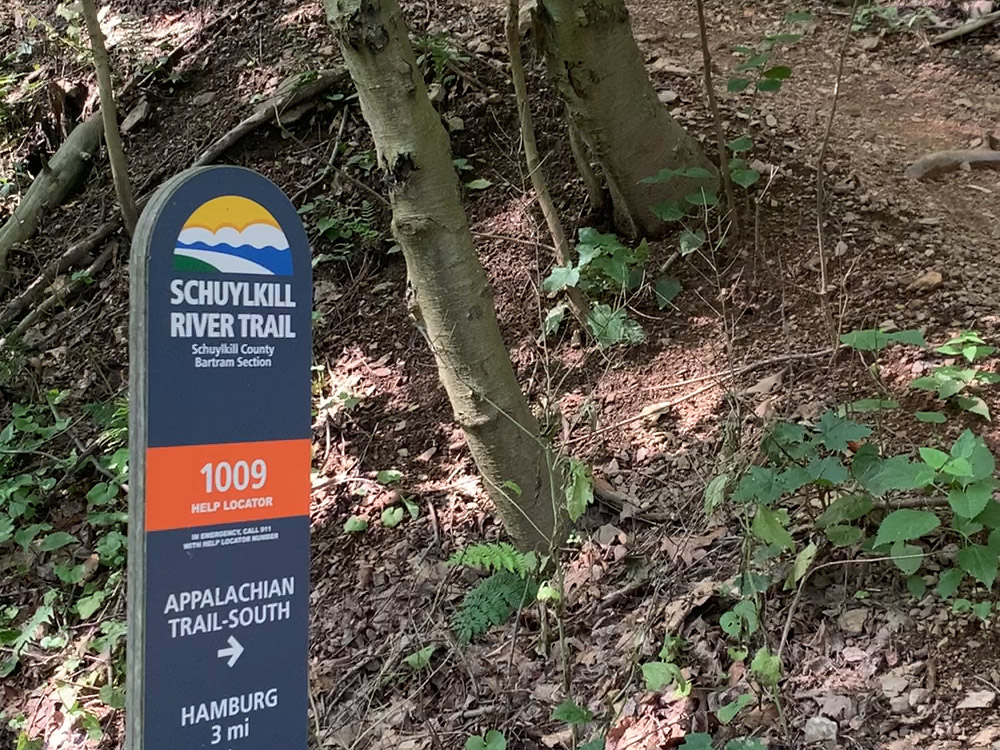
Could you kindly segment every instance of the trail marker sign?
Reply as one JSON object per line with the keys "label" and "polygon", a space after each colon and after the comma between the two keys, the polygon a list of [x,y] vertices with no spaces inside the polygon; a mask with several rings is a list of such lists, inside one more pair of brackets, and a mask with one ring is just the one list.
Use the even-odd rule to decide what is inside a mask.
{"label": "trail marker sign", "polygon": [[186,171],[166,183],[152,198],[137,226],[131,259],[130,382],[130,486],[127,720],[129,750],[305,750],[307,743],[311,305],[311,260],[307,238],[294,207],[276,186],[255,172],[235,167],[210,167]]}

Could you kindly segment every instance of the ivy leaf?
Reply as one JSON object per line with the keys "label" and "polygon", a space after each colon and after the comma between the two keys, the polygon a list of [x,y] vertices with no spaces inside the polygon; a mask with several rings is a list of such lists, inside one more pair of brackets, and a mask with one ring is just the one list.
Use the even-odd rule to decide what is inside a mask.
{"label": "ivy leaf", "polygon": [[579,706],[571,700],[566,700],[557,707],[552,714],[552,718],[566,723],[572,725],[585,723],[591,721],[593,717],[590,711],[585,707]]}
{"label": "ivy leaf", "polygon": [[704,207],[711,207],[716,206],[719,202],[717,195],[713,192],[705,190],[694,192],[685,196],[685,201],[693,206]]}
{"label": "ivy leaf", "polygon": [[949,598],[956,592],[963,579],[965,574],[962,569],[956,567],[944,572],[940,575],[936,589],[937,594],[942,598]]}
{"label": "ivy leaf", "polygon": [[682,290],[682,286],[679,280],[674,277],[668,276],[662,276],[654,283],[654,291],[658,308],[661,310],[667,307],[672,301]]}
{"label": "ivy leaf", "polygon": [[605,348],[619,344],[641,343],[645,337],[645,333],[640,325],[626,316],[625,308],[614,310],[608,304],[597,303],[592,306],[587,320],[588,326],[601,347]]}
{"label": "ivy leaf", "polygon": [[83,597],[77,600],[76,609],[81,619],[86,620],[99,610],[107,594],[105,590],[100,590],[90,595]]}
{"label": "ivy leaf", "polygon": [[717,711],[717,717],[721,723],[728,724],[734,719],[739,712],[754,702],[754,698],[751,695],[743,694],[733,701],[720,707]]}
{"label": "ivy leaf", "polygon": [[956,514],[967,519],[972,519],[976,517],[985,509],[992,498],[992,494],[997,482],[991,478],[970,484],[963,488],[952,489],[949,493],[948,498],[949,505]]}
{"label": "ivy leaf", "polygon": [[820,440],[831,450],[836,451],[847,450],[849,442],[857,442],[871,434],[871,428],[837,416],[833,410],[827,410],[822,416],[815,428]]}
{"label": "ivy leaf", "polygon": [[561,303],[548,311],[543,322],[543,335],[548,336],[557,332],[562,323],[569,308],[566,303]]}
{"label": "ivy leaf", "polygon": [[909,545],[902,541],[897,541],[892,546],[890,552],[893,564],[909,576],[915,574],[922,564],[922,557],[916,557],[923,554],[923,549],[915,545]]}
{"label": "ivy leaf", "polygon": [[814,457],[807,466],[806,470],[813,482],[828,485],[836,485],[841,483],[847,479],[848,475],[847,469],[839,459],[833,456],[828,456],[823,458]]}
{"label": "ivy leaf", "polygon": [[736,490],[732,496],[733,502],[748,502],[755,500],[764,504],[769,504],[783,495],[784,490],[774,469],[757,466],[752,466],[739,482]]}
{"label": "ivy leaf", "polygon": [[436,645],[429,645],[404,657],[404,661],[412,670],[417,671],[427,668],[436,649]]}
{"label": "ivy leaf", "polygon": [[734,183],[744,188],[748,188],[760,180],[760,173],[753,169],[733,169],[730,173],[731,178]]}
{"label": "ivy leaf", "polygon": [[345,533],[359,533],[365,531],[368,527],[368,521],[356,515],[352,515],[345,523],[343,528]]}
{"label": "ivy leaf", "polygon": [[787,519],[787,511],[773,511],[763,506],[758,506],[751,528],[753,534],[766,543],[773,544],[786,549],[794,549],[794,542],[786,527]]}
{"label": "ivy leaf", "polygon": [[940,525],[940,520],[936,514],[930,511],[911,509],[899,509],[889,514],[881,523],[874,543],[875,547],[898,541],[905,541],[919,538],[931,532]]}
{"label": "ivy leaf", "polygon": [[376,481],[380,484],[387,486],[395,483],[399,481],[403,478],[402,472],[395,470],[379,470],[376,475]]}
{"label": "ivy leaf", "polygon": [[656,217],[665,222],[674,222],[682,220],[687,216],[686,212],[677,201],[665,201],[652,206],[651,211]]}
{"label": "ivy leaf", "polygon": [[685,681],[680,669],[676,664],[667,662],[658,661],[644,663],[641,667],[647,690],[654,692],[658,692],[666,686],[676,682],[680,684]]}
{"label": "ivy leaf", "polygon": [[706,235],[702,230],[692,231],[688,229],[684,229],[681,233],[679,239],[679,247],[682,256],[687,256],[702,246],[706,240]]}
{"label": "ivy leaf", "polygon": [[580,278],[580,271],[576,267],[568,266],[557,266],[553,268],[548,277],[542,282],[541,287],[543,291],[552,293],[561,291],[569,287],[576,287]]}
{"label": "ivy leaf", "polygon": [[986,546],[975,544],[970,544],[959,551],[957,558],[958,566],[988,588],[991,588],[996,579],[998,570],[998,557],[996,551]]}
{"label": "ivy leaf", "polygon": [[738,153],[748,151],[752,148],[753,144],[752,140],[747,136],[741,136],[727,143],[728,148],[734,153]]}
{"label": "ivy leaf", "polygon": [[586,466],[577,459],[570,459],[570,464],[568,482],[566,493],[567,511],[571,521],[575,522],[582,516],[593,501],[593,483]]}
{"label": "ivy leaf", "polygon": [[483,736],[474,736],[467,739],[465,746],[465,750],[506,750],[506,741],[503,734],[495,730],[490,730]]}
{"label": "ivy leaf", "polygon": [[45,552],[49,552],[57,550],[74,543],[78,543],[78,539],[74,536],[66,532],[58,531],[47,535],[39,545],[39,550]]}
{"label": "ivy leaf", "polygon": [[381,516],[381,524],[387,528],[394,528],[402,522],[404,515],[404,511],[403,507],[393,506],[383,509]]}
{"label": "ivy leaf", "polygon": [[781,659],[776,655],[772,655],[766,646],[759,649],[756,653],[750,665],[750,670],[764,686],[775,686],[781,678]]}
{"label": "ivy leaf", "polygon": [[825,529],[826,536],[835,547],[845,547],[852,546],[858,543],[863,536],[863,532],[860,528],[848,525],[836,524]]}

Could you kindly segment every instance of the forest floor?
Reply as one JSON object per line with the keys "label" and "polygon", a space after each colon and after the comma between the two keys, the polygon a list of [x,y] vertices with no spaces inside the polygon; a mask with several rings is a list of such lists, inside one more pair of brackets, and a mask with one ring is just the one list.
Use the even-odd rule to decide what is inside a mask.
{"label": "forest floor", "polygon": [[[564,552],[563,640],[533,607],[465,647],[456,642],[448,620],[475,578],[444,563],[470,541],[502,538],[435,373],[432,357],[405,313],[405,266],[392,244],[372,142],[348,88],[291,124],[261,128],[226,151],[222,161],[253,168],[277,183],[300,206],[314,245],[317,373],[311,591],[311,731],[314,748],[460,748],[471,735],[500,729],[510,748],[570,748],[571,730],[552,716],[569,674],[574,699],[595,715],[583,738],[605,731],[607,750],[677,748],[689,732],[710,731],[718,742],[752,734],[772,747],[915,748],[1000,747],[1000,630],[927,594],[916,599],[891,565],[842,564],[814,571],[796,595],[777,586],[762,599],[762,637],[775,649],[790,618],[779,705],[765,695],[724,726],[713,713],[745,688],[744,664],[733,665],[718,619],[729,606],[722,592],[739,571],[745,536],[735,513],[703,513],[705,486],[725,468],[719,459],[732,435],[748,458],[758,454],[762,425],[777,418],[814,421],[829,407],[875,395],[870,362],[849,351],[802,359],[832,342],[819,296],[816,177],[849,10],[842,5],[707,1],[716,79],[723,83],[740,61],[729,50],[761,41],[792,11],[813,11],[804,40],[774,54],[793,71],[779,94],[724,94],[720,101],[728,138],[751,135],[757,168],[772,174],[743,196],[744,240],[671,265],[684,290],[665,311],[645,297],[630,304],[647,335],[643,344],[605,349],[572,338],[540,339],[541,318],[552,302],[536,291],[551,262],[519,149],[516,110],[505,64],[502,11],[496,3],[437,0],[403,4],[463,166],[465,204],[495,296],[500,323],[526,393],[538,410],[556,414],[552,430],[572,454],[589,462],[604,490]],[[905,178],[904,167],[929,152],[979,146],[1000,113],[1000,40],[994,27],[943,46],[929,46],[927,27],[872,13],[848,41],[838,109],[824,160],[827,189],[821,222],[831,287],[829,314],[838,330],[919,328],[933,345],[971,328],[993,343],[1000,337],[997,172],[970,170],[921,181]],[[148,188],[182,169],[290,74],[338,65],[339,55],[319,3],[244,0],[232,17],[193,44],[171,75],[157,75],[123,105],[127,112],[146,101],[147,116],[124,135],[133,181]],[[87,405],[115,403],[127,385],[127,237],[117,235],[118,249],[88,289],[26,331],[0,384],[0,415],[56,387],[87,445],[99,433]],[[67,688],[121,660],[90,645],[126,612],[120,582],[86,621],[59,610],[31,636],[0,694],[0,747],[12,747],[19,732],[46,739],[45,748],[120,748],[122,721],[93,679],[67,698]],[[657,89],[674,117],[713,149],[694,2],[630,2],[633,26]],[[11,68],[38,63],[45,77],[94,84],[53,1],[0,8],[0,57]],[[38,236],[11,256],[8,301],[72,243],[115,215],[110,172],[102,162],[70,202],[51,213]],[[526,57],[544,169],[566,225],[612,231],[607,216],[592,213],[573,165],[559,104],[529,43]],[[112,54],[122,73],[229,9],[158,0],[126,0],[113,4]],[[60,586],[47,560],[0,547],[0,591],[8,629],[22,622],[43,592]],[[687,641],[681,663],[694,688],[687,698],[646,690],[638,664],[654,655],[667,635]],[[1000,435],[990,422],[958,414],[939,427],[901,415],[885,418],[891,441],[910,448],[931,436],[949,440],[970,425],[996,450]],[[0,218],[6,218],[28,179],[15,165],[37,152],[32,123],[21,120],[0,161]],[[910,407],[924,402],[906,384],[932,360],[926,351],[898,347],[880,354],[880,377],[892,396]],[[73,479],[47,521],[87,541],[83,479]],[[404,496],[418,503],[419,515],[388,529],[378,519]],[[403,658],[427,646],[435,647],[428,669],[412,670]],[[651,266],[664,263],[678,240],[651,242]],[[931,9],[949,26],[964,18],[959,7],[940,2]],[[343,531],[351,515],[370,522],[362,535]],[[655,419],[632,419],[656,402],[669,402]],[[841,550],[825,549],[817,562],[848,560]],[[377,476],[390,469],[401,477],[387,487]],[[316,185],[313,178],[328,162],[337,167]],[[97,717],[97,731],[73,704]],[[1000,398],[984,393],[994,413]]]}

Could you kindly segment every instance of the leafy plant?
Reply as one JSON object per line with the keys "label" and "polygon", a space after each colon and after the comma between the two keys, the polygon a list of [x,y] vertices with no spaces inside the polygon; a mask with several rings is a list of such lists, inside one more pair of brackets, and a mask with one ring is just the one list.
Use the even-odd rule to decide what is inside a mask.
{"label": "leafy plant", "polygon": [[482,736],[472,736],[467,739],[465,745],[465,750],[506,750],[507,745],[506,740],[503,734],[495,730],[491,730]]}
{"label": "leafy plant", "polygon": [[929,376],[918,377],[909,384],[911,388],[932,392],[940,399],[953,404],[959,408],[987,419],[991,419],[990,411],[980,394],[981,386],[1000,383],[1000,375],[986,371],[973,365],[996,352],[996,348],[989,346],[975,331],[964,331],[935,350],[939,354],[951,357],[962,357],[970,366],[965,367],[957,365],[945,364],[936,366]]}
{"label": "leafy plant", "polygon": [[740,93],[753,86],[756,92],[774,93],[780,90],[784,81],[792,76],[792,68],[785,65],[774,65],[772,59],[776,50],[797,43],[803,35],[794,31],[796,24],[806,23],[812,20],[811,14],[802,12],[788,13],[776,33],[765,36],[763,40],[751,46],[741,45],[734,47],[733,51],[742,56],[742,60],[736,67],[733,75],[727,80],[727,90],[731,93]]}
{"label": "leafy plant", "polygon": [[690,694],[692,686],[683,673],[678,663],[680,654],[685,642],[682,638],[667,635],[658,655],[658,661],[644,663],[641,668],[647,690],[657,692],[670,685],[675,685],[675,695],[682,697]]}
{"label": "leafy plant", "polygon": [[426,70],[432,81],[444,86],[454,82],[455,74],[446,72],[456,64],[468,62],[469,58],[460,52],[458,48],[444,32],[437,32],[422,36],[416,40],[414,46],[417,53],[417,64]]}
{"label": "leafy plant", "polygon": [[537,594],[537,584],[533,577],[524,578],[517,574],[506,571],[500,571],[483,580],[465,595],[452,620],[453,627],[460,641],[466,643],[488,631],[492,627],[500,625],[507,621],[511,615],[527,602],[531,602]]}
{"label": "leafy plant", "polygon": [[895,4],[885,4],[875,1],[861,4],[856,11],[852,27],[852,31],[864,31],[877,24],[882,24],[889,32],[897,32],[911,29],[916,25],[926,22],[937,22],[937,17],[930,8],[921,6],[909,12],[901,11],[899,6]]}

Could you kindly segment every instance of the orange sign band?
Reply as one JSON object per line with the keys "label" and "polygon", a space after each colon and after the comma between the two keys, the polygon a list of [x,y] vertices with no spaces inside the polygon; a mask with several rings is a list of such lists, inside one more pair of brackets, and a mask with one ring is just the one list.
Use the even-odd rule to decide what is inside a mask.
{"label": "orange sign band", "polygon": [[147,452],[146,531],[155,531],[189,528],[234,522],[249,522],[309,514],[311,445],[309,439],[149,448]]}

